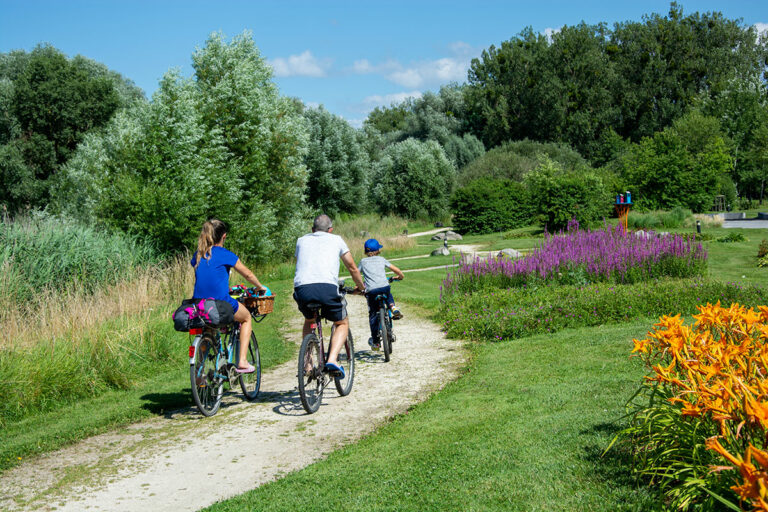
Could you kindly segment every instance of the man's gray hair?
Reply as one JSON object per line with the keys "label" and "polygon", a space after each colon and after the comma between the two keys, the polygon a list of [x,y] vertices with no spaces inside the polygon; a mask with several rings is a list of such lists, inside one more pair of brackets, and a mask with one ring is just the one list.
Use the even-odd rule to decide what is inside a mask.
{"label": "man's gray hair", "polygon": [[321,214],[314,219],[312,231],[315,232],[317,231],[328,232],[332,226],[332,222],[329,216],[325,214]]}

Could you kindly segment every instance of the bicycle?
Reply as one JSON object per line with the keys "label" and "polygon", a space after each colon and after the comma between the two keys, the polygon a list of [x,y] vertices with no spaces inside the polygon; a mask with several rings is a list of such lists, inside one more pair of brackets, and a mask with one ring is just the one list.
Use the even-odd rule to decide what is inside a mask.
{"label": "bicycle", "polygon": [[[251,373],[240,373],[236,372],[239,347],[240,324],[236,322],[223,327],[205,326],[201,328],[190,329],[189,333],[192,338],[189,348],[190,378],[193,399],[197,407],[204,416],[212,416],[219,410],[223,396],[225,383],[233,390],[238,380],[245,399],[251,401],[258,396],[261,380],[261,369],[258,342],[253,331],[248,348],[247,360],[256,370]],[[257,298],[255,288],[246,288],[241,285],[231,289],[229,293],[248,309],[254,321],[259,323],[272,311],[274,296]]]}
{"label": "bicycle", "polygon": [[[347,396],[351,391],[354,379],[355,364],[353,338],[350,329],[338,357],[339,364],[345,368],[345,377],[331,376],[325,369],[325,363],[328,357],[328,353],[325,349],[320,315],[321,303],[310,303],[306,305],[314,313],[314,320],[311,326],[312,331],[303,338],[298,357],[298,385],[301,402],[303,407],[308,414],[316,412],[320,405],[325,387],[333,379],[336,389],[340,396]],[[348,293],[352,293],[354,288],[346,287],[340,282],[339,291],[343,298]],[[331,338],[333,337],[334,328],[332,325]]]}
{"label": "bicycle", "polygon": [[[381,344],[385,362],[389,362],[391,358],[392,344],[397,340],[393,330],[392,312],[387,303],[387,294],[378,294],[374,297],[374,301],[378,303],[379,337]],[[399,280],[389,276],[388,281],[390,283]]]}

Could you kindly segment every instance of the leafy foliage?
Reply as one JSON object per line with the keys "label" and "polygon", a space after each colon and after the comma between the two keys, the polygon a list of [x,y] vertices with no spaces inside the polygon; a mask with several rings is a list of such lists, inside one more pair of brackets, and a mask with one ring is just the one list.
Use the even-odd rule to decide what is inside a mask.
{"label": "leafy foliage", "polygon": [[469,294],[443,287],[441,314],[444,330],[451,336],[493,341],[516,339],[538,333],[556,332],[568,328],[619,323],[680,311],[693,312],[699,303],[721,300],[725,303],[763,304],[768,298],[768,292],[757,287],[699,279],[663,279],[642,281],[631,285],[610,284],[533,286],[508,288],[489,285]]}
{"label": "leafy foliage", "polygon": [[620,159],[620,171],[628,186],[634,193],[638,207],[648,209],[670,209],[679,205],[697,213],[705,211],[711,207],[715,195],[720,191],[721,179],[728,174],[733,164],[729,149],[718,128],[716,120],[693,112],[679,119],[673,126],[642,140],[639,144],[633,145]]}
{"label": "leafy foliage", "polygon": [[453,225],[455,229],[462,233],[482,234],[512,229],[530,224],[533,210],[527,189],[522,184],[507,180],[481,178],[473,181],[466,186],[456,190],[451,200],[451,210],[453,214]]}
{"label": "leafy foliage", "polygon": [[388,146],[383,152],[383,156],[374,169],[373,197],[378,210],[383,214],[396,214],[411,218],[442,218],[447,215],[449,198],[452,192],[455,179],[455,168],[446,156],[440,145],[433,141],[421,142],[414,139],[408,139],[402,142]]}
{"label": "leafy foliage", "polygon": [[4,185],[0,194],[0,201],[8,210],[15,211],[23,207],[43,207],[49,203],[49,190],[57,172],[69,158],[86,133],[105,124],[117,110],[143,100],[143,93],[131,83],[102,65],[80,56],[70,59],[58,50],[48,45],[39,45],[30,53],[18,51],[0,55],[0,172]]}
{"label": "leafy foliage", "polygon": [[552,232],[566,228],[571,219],[576,219],[578,223],[586,226],[602,219],[608,212],[610,198],[601,178],[594,172],[583,170],[579,172],[565,170],[552,160],[546,159],[533,171],[526,175],[524,182],[528,188],[531,195],[531,200],[544,220],[547,229]]}
{"label": "leafy foliage", "polygon": [[183,79],[174,71],[163,78],[151,104],[118,115],[101,133],[89,135],[65,170],[65,177],[57,190],[57,209],[82,218],[100,221],[124,231],[149,238],[165,251],[194,246],[202,221],[216,215],[231,226],[230,247],[249,258],[261,260],[289,254],[295,237],[304,227],[304,195],[306,172],[303,163],[307,142],[305,122],[290,100],[280,97],[271,79],[271,71],[248,34],[240,35],[227,44],[221,34],[212,34],[207,43],[193,55],[194,79]]}
{"label": "leafy foliage", "polygon": [[308,109],[303,113],[309,124],[309,146],[305,161],[309,173],[306,194],[309,205],[321,211],[334,216],[341,212],[350,213],[360,212],[367,206],[366,202],[369,183],[368,169],[370,165],[367,153],[361,140],[363,136],[355,130],[343,119],[320,107],[316,109]]}
{"label": "leafy foliage", "polygon": [[588,162],[577,152],[565,144],[559,143],[544,143],[526,139],[518,141],[508,141],[490,150],[461,169],[458,178],[459,185],[465,185],[475,179],[483,177],[495,179],[509,179],[515,181],[522,181],[525,175],[540,165],[545,157],[557,163],[564,169],[571,171],[580,170],[589,167]]}

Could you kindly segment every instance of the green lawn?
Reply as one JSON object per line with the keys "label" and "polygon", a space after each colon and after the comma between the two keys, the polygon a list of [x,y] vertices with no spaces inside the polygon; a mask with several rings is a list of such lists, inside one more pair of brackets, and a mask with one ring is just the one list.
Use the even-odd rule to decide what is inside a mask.
{"label": "green lawn", "polygon": [[462,378],[365,439],[334,453],[326,459],[262,487],[207,509],[216,512],[245,510],[290,511],[303,509],[310,503],[323,503],[322,507],[337,510],[396,510],[400,511],[451,510],[582,510],[586,511],[647,510],[653,507],[654,497],[633,485],[626,464],[612,453],[601,456],[619,427],[625,401],[636,389],[644,373],[637,360],[630,359],[631,338],[642,335],[653,321],[649,320],[627,325],[571,330],[550,336],[537,336],[509,342],[476,345],[474,359]]}

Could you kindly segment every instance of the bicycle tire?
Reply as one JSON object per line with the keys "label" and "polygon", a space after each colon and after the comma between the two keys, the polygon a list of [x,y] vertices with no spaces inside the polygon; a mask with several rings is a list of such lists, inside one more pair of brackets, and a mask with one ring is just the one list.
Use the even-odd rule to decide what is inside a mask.
{"label": "bicycle tire", "polygon": [[[345,376],[343,380],[335,376],[334,381],[337,391],[340,396],[346,396],[351,392],[354,379],[355,364],[353,336],[350,329],[344,344],[342,347],[338,357],[339,364],[343,366],[345,370]],[[333,328],[331,335],[333,337]]]}
{"label": "bicycle tire", "polygon": [[393,322],[392,315],[388,312],[386,316],[387,320],[389,347],[390,355],[393,351],[394,343],[396,341],[396,337],[394,333],[393,326]]}
{"label": "bicycle tire", "polygon": [[300,347],[298,362],[298,383],[300,398],[303,407],[307,413],[311,414],[317,411],[320,405],[324,388],[323,379],[323,356],[318,338],[313,332],[305,336]]}
{"label": "bicycle tire", "polygon": [[[250,401],[255,399],[258,395],[260,390],[261,376],[261,371],[260,356],[258,344],[255,334],[252,331],[250,341],[248,348],[247,360],[255,369],[254,373],[244,374],[240,374],[239,379],[241,389],[246,399]],[[234,341],[239,344],[239,339]]]}
{"label": "bicycle tire", "polygon": [[389,362],[391,353],[391,347],[389,335],[389,330],[387,322],[387,313],[384,307],[381,307],[378,312],[379,318],[379,326],[382,350],[384,355],[385,362]]}
{"label": "bicycle tire", "polygon": [[190,379],[193,399],[200,412],[207,417],[214,415],[219,410],[223,395],[223,380],[216,377],[218,353],[216,342],[212,338],[204,336],[195,345],[194,363],[190,365]]}

